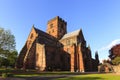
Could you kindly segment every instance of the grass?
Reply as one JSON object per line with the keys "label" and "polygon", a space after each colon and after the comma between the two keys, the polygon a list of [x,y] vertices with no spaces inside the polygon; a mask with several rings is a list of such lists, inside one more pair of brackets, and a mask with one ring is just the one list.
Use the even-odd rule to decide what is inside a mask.
{"label": "grass", "polygon": [[62,78],[58,78],[60,77],[54,78],[52,79],[57,80],[120,80],[120,75],[110,74],[89,74],[79,73],[65,72],[38,72],[34,70],[26,70],[28,71],[21,70],[7,69],[8,70],[4,69],[0,69],[0,76],[3,76],[1,74],[5,72],[13,74],[13,77],[22,78],[27,78],[31,77],[44,76],[45,77],[46,76],[61,75],[72,75],[68,77],[69,76]]}
{"label": "grass", "polygon": [[82,75],[70,77],[63,78],[53,79],[56,80],[120,80],[120,75],[110,74],[85,74],[87,75]]}
{"label": "grass", "polygon": [[9,73],[13,74],[14,77],[24,78],[25,77],[30,77],[41,76],[45,76],[58,75],[73,75],[74,73],[74,75],[79,73],[65,72],[66,71],[62,72],[38,72],[35,70],[25,70],[27,71],[22,70],[8,69],[0,68],[0,77],[2,73]]}
{"label": "grass", "polygon": [[14,77],[29,77],[42,76],[46,76],[59,75],[76,75],[81,73],[77,73],[67,72],[35,72],[33,73],[23,73],[15,74]]}

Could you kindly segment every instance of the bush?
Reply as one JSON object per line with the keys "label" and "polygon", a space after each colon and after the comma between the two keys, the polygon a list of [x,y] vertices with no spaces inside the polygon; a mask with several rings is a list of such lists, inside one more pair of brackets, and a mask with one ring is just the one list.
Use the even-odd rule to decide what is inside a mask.
{"label": "bush", "polygon": [[2,73],[2,78],[13,77],[13,74],[9,73]]}
{"label": "bush", "polygon": [[7,77],[13,77],[13,74],[11,73],[6,74],[9,76]]}
{"label": "bush", "polygon": [[2,78],[4,78],[8,77],[7,73],[2,73]]}
{"label": "bush", "polygon": [[120,57],[118,56],[119,57],[115,57],[112,61],[113,64],[116,65],[120,64]]}

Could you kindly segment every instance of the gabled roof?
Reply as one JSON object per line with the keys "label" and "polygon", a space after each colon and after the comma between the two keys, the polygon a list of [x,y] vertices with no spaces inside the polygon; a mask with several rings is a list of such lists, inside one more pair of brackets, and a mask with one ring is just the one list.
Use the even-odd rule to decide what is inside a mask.
{"label": "gabled roof", "polygon": [[45,38],[50,39],[54,41],[57,41],[56,38],[43,31],[35,27],[34,28],[35,32],[40,36],[47,37]]}
{"label": "gabled roof", "polygon": [[83,30],[80,29],[75,31],[74,31],[70,33],[65,34],[62,38],[63,39],[75,36],[79,35],[79,33]]}
{"label": "gabled roof", "polygon": [[34,28],[36,32],[36,33],[40,34],[41,33],[46,35],[47,34],[43,31],[35,27]]}

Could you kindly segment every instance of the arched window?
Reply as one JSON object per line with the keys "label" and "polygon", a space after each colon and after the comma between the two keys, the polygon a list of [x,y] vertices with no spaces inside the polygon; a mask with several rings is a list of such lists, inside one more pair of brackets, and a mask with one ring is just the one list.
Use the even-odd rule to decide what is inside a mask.
{"label": "arched window", "polygon": [[33,32],[30,37],[31,40],[33,37]]}
{"label": "arched window", "polygon": [[53,24],[50,24],[50,28],[53,28]]}

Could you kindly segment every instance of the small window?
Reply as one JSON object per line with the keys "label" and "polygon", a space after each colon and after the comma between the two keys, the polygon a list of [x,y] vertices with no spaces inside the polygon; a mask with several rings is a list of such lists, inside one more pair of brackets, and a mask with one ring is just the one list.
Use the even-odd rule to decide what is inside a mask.
{"label": "small window", "polygon": [[50,24],[50,28],[53,28],[53,24]]}

